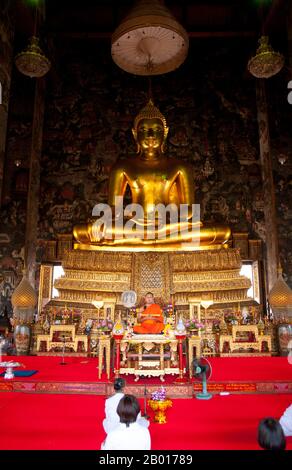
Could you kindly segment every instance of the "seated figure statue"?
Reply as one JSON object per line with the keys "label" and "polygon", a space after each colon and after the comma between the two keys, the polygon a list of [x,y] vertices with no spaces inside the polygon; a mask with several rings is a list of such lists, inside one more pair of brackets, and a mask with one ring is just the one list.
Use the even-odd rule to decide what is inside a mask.
{"label": "seated figure statue", "polygon": [[152,293],[148,292],[145,297],[145,304],[142,308],[138,317],[138,325],[134,326],[133,333],[140,334],[160,334],[164,329],[163,316],[162,311],[159,305],[154,303],[154,297]]}
{"label": "seated figure statue", "polygon": [[[111,169],[109,184],[109,205],[112,210],[110,223],[96,226],[96,222],[75,226],[73,231],[75,239],[81,244],[95,246],[137,247],[142,249],[163,248],[174,250],[180,249],[187,243],[193,243],[197,247],[219,248],[230,238],[230,229],[226,226],[218,226],[206,227],[198,220],[193,220],[194,190],[193,171],[191,165],[180,160],[166,157],[164,151],[168,129],[165,118],[150,99],[148,104],[143,108],[135,119],[132,131],[137,145],[137,157],[118,160]],[[122,226],[116,223],[117,217],[116,196],[123,197],[129,188],[131,196],[131,202],[138,204],[142,209],[143,218],[136,215],[135,224],[140,230],[134,234],[133,227],[126,223]],[[184,205],[184,218],[179,212],[176,220],[165,218],[162,224],[155,208],[159,206],[167,207],[175,207],[177,211]],[[152,236],[148,236],[149,220],[152,220]]]}

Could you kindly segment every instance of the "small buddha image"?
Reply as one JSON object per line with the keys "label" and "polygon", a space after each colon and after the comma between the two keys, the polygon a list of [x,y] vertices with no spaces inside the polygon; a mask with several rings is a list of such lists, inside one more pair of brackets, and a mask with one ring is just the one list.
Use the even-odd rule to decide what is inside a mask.
{"label": "small buddha image", "polygon": [[153,293],[149,292],[145,295],[144,306],[142,307],[138,316],[138,325],[134,326],[133,330],[135,334],[159,334],[163,332],[164,328],[164,324],[163,313],[161,307],[157,304],[155,302]]}
{"label": "small buddha image", "polygon": [[188,148],[189,150],[189,141],[187,133],[185,127],[181,126],[179,126],[176,131],[174,135],[169,139],[169,142],[174,146],[179,148],[179,155],[182,159],[187,157],[189,153]]}

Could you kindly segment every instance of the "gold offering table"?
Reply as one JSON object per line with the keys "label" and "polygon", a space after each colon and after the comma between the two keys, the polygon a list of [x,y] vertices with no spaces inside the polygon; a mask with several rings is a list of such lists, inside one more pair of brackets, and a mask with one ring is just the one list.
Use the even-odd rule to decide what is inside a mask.
{"label": "gold offering table", "polygon": [[[272,349],[271,339],[271,335],[260,334],[259,330],[258,325],[232,325],[232,334],[224,335],[220,335],[220,355],[223,356],[225,355],[224,350],[224,346],[227,342],[230,353],[234,353],[234,351],[241,350],[245,351],[252,350],[256,351],[261,354],[271,355]],[[240,334],[244,333],[252,335],[252,339],[243,340],[239,340],[238,333]],[[267,352],[263,352],[263,346],[265,342],[267,348]],[[227,355],[231,355],[228,352]]]}
{"label": "gold offering table", "polygon": [[65,345],[66,348],[71,348],[75,352],[77,352],[79,343],[81,343],[84,351],[87,352],[88,350],[88,337],[85,335],[77,335],[75,325],[51,325],[49,334],[41,334],[37,335],[37,344],[36,348],[38,353],[41,348],[41,344],[45,343],[46,347],[46,351],[49,352],[55,348],[61,348]]}
{"label": "gold offering table", "polygon": [[145,335],[142,334],[138,335],[134,335],[130,338],[122,339],[120,347],[122,356],[121,361],[120,374],[135,374],[135,381],[139,380],[140,376],[155,377],[160,377],[161,381],[164,381],[164,375],[168,374],[177,375],[179,374],[179,370],[177,354],[178,340],[167,338],[162,335]]}

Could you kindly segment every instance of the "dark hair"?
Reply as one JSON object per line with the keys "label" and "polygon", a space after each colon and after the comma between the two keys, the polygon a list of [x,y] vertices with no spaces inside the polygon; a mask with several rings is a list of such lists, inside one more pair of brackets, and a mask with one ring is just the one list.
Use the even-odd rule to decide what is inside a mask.
{"label": "dark hair", "polygon": [[114,389],[115,391],[119,391],[123,389],[124,388],[126,383],[125,380],[126,379],[120,378],[116,378],[114,382]]}
{"label": "dark hair", "polygon": [[261,420],[259,424],[258,431],[258,443],[263,449],[268,450],[284,450],[286,446],[286,441],[283,430],[278,420],[268,417]]}
{"label": "dark hair", "polygon": [[135,396],[131,395],[123,395],[125,396],[121,399],[117,408],[117,414],[119,415],[121,423],[125,423],[128,428],[131,422],[132,423],[136,422],[137,417],[140,411],[140,406],[138,401]]}
{"label": "dark hair", "polygon": [[149,293],[148,291],[145,295],[145,297],[148,295],[152,295],[153,298],[154,296],[154,294],[153,293],[149,291]]}

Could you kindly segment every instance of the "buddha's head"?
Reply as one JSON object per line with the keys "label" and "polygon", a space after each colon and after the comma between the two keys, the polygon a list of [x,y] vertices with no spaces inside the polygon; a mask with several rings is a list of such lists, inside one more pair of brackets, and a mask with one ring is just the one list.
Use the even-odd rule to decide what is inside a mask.
{"label": "buddha's head", "polygon": [[137,153],[142,153],[149,156],[157,156],[164,151],[164,147],[168,132],[168,128],[166,124],[166,119],[159,110],[153,103],[151,98],[145,107],[144,107],[136,117],[134,122],[134,126],[132,130],[137,146]]}

